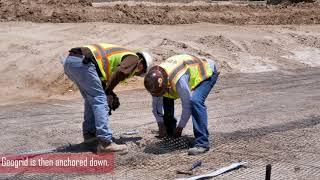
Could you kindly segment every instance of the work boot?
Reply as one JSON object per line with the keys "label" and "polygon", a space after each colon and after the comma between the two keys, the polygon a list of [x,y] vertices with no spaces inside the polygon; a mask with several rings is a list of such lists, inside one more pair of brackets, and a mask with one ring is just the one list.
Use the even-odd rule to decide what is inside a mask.
{"label": "work boot", "polygon": [[188,155],[195,155],[202,154],[208,151],[210,149],[208,148],[200,147],[194,146],[196,147],[190,148],[188,150]]}
{"label": "work boot", "polygon": [[96,139],[96,134],[94,133],[84,133],[83,136],[84,142],[86,142]]}
{"label": "work boot", "polygon": [[167,135],[166,127],[165,127],[164,123],[158,123],[158,129],[159,129],[158,133],[159,133],[158,137],[161,138],[168,136]]}
{"label": "work boot", "polygon": [[97,147],[98,143],[98,140],[95,133],[84,133],[83,136],[83,140],[84,138],[83,144],[87,146],[93,146]]}
{"label": "work boot", "polygon": [[100,141],[97,148],[97,153],[102,153],[115,152],[126,153],[128,152],[128,150],[127,146],[122,144],[120,145],[117,144],[113,142],[109,143]]}

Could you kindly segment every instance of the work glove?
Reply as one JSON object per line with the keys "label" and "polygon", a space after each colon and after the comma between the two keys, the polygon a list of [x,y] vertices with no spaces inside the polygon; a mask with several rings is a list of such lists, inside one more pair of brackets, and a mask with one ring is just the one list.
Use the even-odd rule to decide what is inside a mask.
{"label": "work glove", "polygon": [[174,137],[177,138],[181,137],[183,129],[184,128],[178,127],[177,127],[175,131]]}
{"label": "work glove", "polygon": [[115,111],[118,107],[119,109],[120,103],[118,96],[112,91],[107,95],[107,99],[109,110],[109,115],[113,114],[111,112],[111,111]]}

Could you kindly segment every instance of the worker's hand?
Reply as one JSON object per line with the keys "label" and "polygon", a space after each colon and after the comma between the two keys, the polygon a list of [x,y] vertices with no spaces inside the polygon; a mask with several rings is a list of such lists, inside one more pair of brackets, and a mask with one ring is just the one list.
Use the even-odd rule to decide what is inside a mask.
{"label": "worker's hand", "polygon": [[111,115],[111,110],[115,111],[118,107],[119,109],[120,103],[118,96],[113,92],[111,93],[108,95],[107,94],[107,99],[109,110],[109,115]]}
{"label": "worker's hand", "polygon": [[178,127],[177,127],[175,132],[174,137],[177,138],[181,137],[183,129],[184,128]]}

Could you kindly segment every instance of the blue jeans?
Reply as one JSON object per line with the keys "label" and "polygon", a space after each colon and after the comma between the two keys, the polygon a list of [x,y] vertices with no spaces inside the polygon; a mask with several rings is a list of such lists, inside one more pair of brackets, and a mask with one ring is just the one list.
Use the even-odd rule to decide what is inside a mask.
{"label": "blue jeans", "polygon": [[78,87],[84,100],[84,111],[83,132],[84,134],[88,133],[95,134],[101,140],[108,143],[112,142],[112,132],[108,124],[109,120],[108,117],[109,107],[108,109],[107,99],[99,77],[97,73],[95,65],[91,62],[87,64],[82,63],[82,58],[72,56],[68,56],[64,63],[64,69],[65,73]]}
{"label": "blue jeans", "polygon": [[166,128],[167,134],[169,136],[174,136],[175,131],[176,129],[176,125],[177,121],[174,116],[174,99],[169,98],[165,97],[163,97],[163,103],[164,117],[163,115],[164,124]]}
{"label": "blue jeans", "polygon": [[208,121],[207,108],[205,104],[205,101],[208,95],[215,84],[217,80],[218,76],[216,68],[214,70],[214,75],[199,84],[194,91],[192,95],[191,101],[192,111],[192,116],[193,128],[195,139],[195,145],[196,147],[200,147],[209,148],[209,138],[208,125]]}

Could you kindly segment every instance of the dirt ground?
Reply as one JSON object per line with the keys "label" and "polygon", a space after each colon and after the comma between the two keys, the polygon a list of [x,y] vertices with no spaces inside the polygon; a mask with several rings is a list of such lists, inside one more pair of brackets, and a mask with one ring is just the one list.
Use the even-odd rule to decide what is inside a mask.
{"label": "dirt ground", "polygon": [[93,1],[80,0],[0,0],[0,20],[5,21],[14,21],[51,22],[55,23],[64,22],[95,22],[100,21],[112,23],[147,24],[187,24],[191,23],[204,22],[226,24],[268,24],[272,25],[283,24],[319,24],[320,18],[319,3],[304,3],[291,5],[267,6],[260,3],[237,3],[227,2],[217,3],[209,1],[198,1],[192,2],[184,0],[177,0],[164,2],[160,0],[156,0],[152,3],[148,2],[132,1],[127,2],[121,1],[107,1],[102,8]]}
{"label": "dirt ground", "polygon": [[[123,102],[120,110],[111,115],[111,124],[116,138],[129,145],[130,149],[129,154],[117,157],[116,171],[112,174],[83,175],[61,174],[26,174],[0,175],[10,179],[134,179],[171,179],[182,176],[174,172],[179,169],[187,169],[195,160],[203,160],[203,166],[196,170],[195,174],[211,171],[241,160],[250,163],[247,167],[228,173],[216,179],[264,179],[265,165],[271,163],[273,167],[272,174],[272,179],[306,179],[310,180],[319,179],[320,175],[319,135],[320,121],[320,109],[319,105],[320,93],[320,72],[319,68],[305,68],[283,72],[276,71],[260,73],[239,73],[221,78],[214,91],[208,98],[207,103],[209,115],[209,129],[211,136],[211,150],[206,154],[199,156],[187,156],[184,141],[174,142],[169,149],[168,142],[159,142],[152,131],[156,129],[150,108],[150,96],[144,91],[139,90],[123,91],[118,94]],[[70,143],[81,143],[82,101],[78,98],[73,100],[52,100],[39,103],[31,102],[1,106],[0,111],[1,136],[0,147],[1,152],[20,152],[32,150],[39,150],[57,147]],[[190,122],[183,134],[185,139],[192,138],[192,126]],[[122,133],[134,129],[139,130],[139,135],[131,136],[121,136]],[[181,111],[180,105],[177,105],[177,116]]]}
{"label": "dirt ground", "polygon": [[[151,112],[151,98],[144,89],[141,78],[134,78],[116,88],[122,107],[111,116],[111,125],[116,139],[130,147],[129,154],[122,156],[117,156],[115,172],[111,174],[84,175],[68,174],[25,174],[21,173],[5,175],[1,174],[0,179],[172,179],[185,176],[175,174],[176,169],[186,169],[196,160],[202,160],[204,165],[196,170],[195,174],[211,171],[241,160],[248,162],[248,166],[218,177],[217,179],[264,179],[265,165],[269,163],[273,164],[272,179],[320,179],[320,143],[319,139],[320,117],[320,28],[319,24],[320,17],[318,4],[304,4],[271,6],[243,3],[223,5],[208,1],[198,1],[178,0],[171,2],[155,0],[151,2],[129,1],[120,1],[98,4],[83,0],[60,1],[56,0],[36,1],[24,0],[19,1],[0,0],[0,59],[2,63],[0,67],[0,152],[13,153],[59,147],[69,143],[77,144],[82,142],[81,125],[83,117],[83,102],[77,89],[65,76],[59,59],[70,48],[87,44],[101,42],[120,44],[132,49],[141,49],[149,51],[155,57],[155,65],[174,54],[185,53],[205,56],[216,60],[221,74],[219,81],[207,100],[211,149],[208,153],[198,156],[186,156],[186,150],[192,141],[192,124],[190,120],[180,140],[159,140],[155,138],[156,123]],[[123,133],[134,129],[139,130],[139,135],[124,137]],[[181,109],[179,100],[176,106],[176,116],[180,117]]]}
{"label": "dirt ground", "polygon": [[[241,26],[219,25],[202,23],[198,24],[169,26],[161,25],[135,25],[96,23],[64,24],[55,24],[47,23],[41,24],[26,22],[2,22],[0,36],[1,41],[0,48],[2,65],[0,69],[1,74],[0,81],[1,86],[0,90],[1,96],[0,105],[15,100],[20,102],[26,99],[68,98],[79,93],[74,93],[75,87],[64,75],[59,56],[73,47],[99,42],[107,42],[124,45],[132,49],[143,49],[151,52],[155,59],[155,63],[159,63],[170,56],[179,53],[190,53],[203,55],[216,60],[222,75],[230,73],[253,73],[271,71],[286,71],[299,68],[316,67],[320,65],[319,57],[320,49],[319,26],[315,25],[309,26],[282,25],[278,26]],[[120,90],[143,87],[141,78],[134,78],[116,89]]]}

